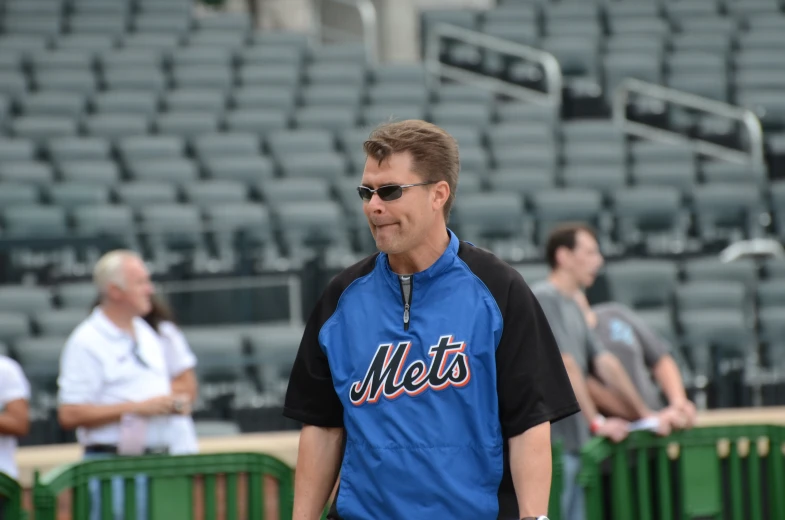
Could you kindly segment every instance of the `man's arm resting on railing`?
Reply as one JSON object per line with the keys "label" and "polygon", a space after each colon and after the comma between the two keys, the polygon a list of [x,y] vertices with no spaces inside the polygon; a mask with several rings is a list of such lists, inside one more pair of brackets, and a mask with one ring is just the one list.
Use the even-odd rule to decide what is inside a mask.
{"label": "man's arm resting on railing", "polygon": [[590,426],[590,428],[595,435],[606,437],[616,442],[623,440],[627,435],[627,421],[617,418],[604,419],[598,412],[596,406],[591,397],[583,374],[579,366],[573,357],[569,355],[562,355],[565,366],[573,391],[580,406],[583,414]]}
{"label": "man's arm resting on railing", "polygon": [[0,414],[0,435],[7,435],[17,437],[24,437],[29,431],[29,408],[27,400],[23,399],[17,399],[6,403],[4,410]]}
{"label": "man's arm resting on railing", "polygon": [[652,369],[655,379],[661,388],[667,399],[670,406],[676,409],[682,416],[682,422],[675,425],[678,427],[685,427],[689,428],[694,425],[696,417],[696,411],[695,406],[692,402],[688,400],[681,375],[678,367],[672,356],[668,355],[664,355],[657,362]]}
{"label": "man's arm resting on railing", "polygon": [[604,352],[597,355],[594,359],[594,363],[597,374],[603,383],[615,391],[635,412],[637,416],[636,419],[643,418],[654,415],[654,412],[648,408],[630,379],[620,361],[613,355],[608,352]]}
{"label": "man's arm resting on railing", "polygon": [[338,477],[342,455],[341,451],[344,432],[344,428],[330,428],[308,425],[304,425],[300,433],[298,453],[295,476],[294,520],[318,520],[321,516],[330,494]]}
{"label": "man's arm resting on railing", "polygon": [[636,413],[625,401],[612,390],[596,378],[590,375],[587,379],[587,386],[591,399],[595,404],[599,412],[606,416],[613,417],[618,417],[627,420],[636,420]]}
{"label": "man's arm resting on railing", "polygon": [[551,484],[552,472],[552,458],[550,432],[550,422],[544,422],[525,431],[521,434],[509,439],[510,467],[517,498],[520,517],[537,517],[547,515]]}
{"label": "man's arm resting on railing", "polygon": [[174,412],[174,396],[165,395],[138,402],[129,402],[107,405],[81,404],[61,404],[58,409],[58,419],[62,427],[67,430],[79,427],[93,428],[120,421],[124,414],[136,414],[145,416],[166,415]]}

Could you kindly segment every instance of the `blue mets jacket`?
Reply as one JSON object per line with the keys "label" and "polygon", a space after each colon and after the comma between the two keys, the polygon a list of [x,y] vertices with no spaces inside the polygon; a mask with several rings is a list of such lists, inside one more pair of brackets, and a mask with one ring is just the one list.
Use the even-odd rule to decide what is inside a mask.
{"label": "blue mets jacket", "polygon": [[345,270],[332,280],[307,322],[287,391],[284,415],[309,425],[346,429],[339,490],[334,506],[338,518],[348,520],[397,519],[496,519],[499,509],[498,496],[505,468],[505,441],[540,423],[557,420],[579,410],[558,348],[542,310],[519,273],[493,255],[461,241],[450,230],[450,243],[441,257],[427,270],[404,277],[391,272],[386,254],[378,253]]}

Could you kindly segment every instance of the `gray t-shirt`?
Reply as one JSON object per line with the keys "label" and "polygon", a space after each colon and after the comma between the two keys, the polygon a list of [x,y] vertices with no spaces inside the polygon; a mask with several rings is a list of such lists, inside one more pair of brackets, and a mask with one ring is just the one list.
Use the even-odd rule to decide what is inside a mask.
{"label": "gray t-shirt", "polygon": [[630,308],[618,303],[606,303],[592,307],[597,317],[595,332],[605,347],[620,360],[647,406],[653,410],[659,410],[664,407],[664,403],[651,375],[651,370],[663,356],[669,354],[670,346],[639,318],[635,314]]}
{"label": "gray t-shirt", "polygon": [[[586,324],[582,311],[575,301],[565,296],[550,282],[546,280],[532,286],[532,290],[539,302],[545,314],[561,352],[572,356],[583,372],[584,376],[588,375],[593,358],[603,351],[603,346]],[[551,425],[552,439],[562,441],[564,451],[578,452],[584,443],[590,439],[589,425],[581,414],[575,414]]]}

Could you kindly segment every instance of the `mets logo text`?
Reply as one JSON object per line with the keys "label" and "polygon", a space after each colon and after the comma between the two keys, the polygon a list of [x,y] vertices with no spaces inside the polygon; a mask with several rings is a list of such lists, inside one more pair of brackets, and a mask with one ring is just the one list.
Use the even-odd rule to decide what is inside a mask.
{"label": "mets logo text", "polygon": [[411,342],[401,342],[394,349],[392,344],[383,344],[379,346],[363,380],[354,382],[350,390],[350,400],[356,407],[368,403],[376,403],[382,395],[386,398],[392,400],[404,394],[416,396],[429,389],[439,391],[451,386],[462,387],[469,383],[471,377],[468,358],[464,351],[466,344],[462,342],[454,342],[452,336],[441,336],[437,345],[429,349],[430,362],[429,367],[423,360],[417,360],[406,366],[406,359],[411,348]]}

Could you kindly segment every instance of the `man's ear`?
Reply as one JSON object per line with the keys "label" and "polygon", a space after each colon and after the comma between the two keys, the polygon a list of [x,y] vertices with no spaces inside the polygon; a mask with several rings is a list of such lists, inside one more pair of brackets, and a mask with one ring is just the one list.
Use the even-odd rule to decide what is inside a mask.
{"label": "man's ear", "polygon": [[450,190],[449,186],[446,181],[440,181],[434,185],[432,189],[433,201],[433,210],[441,210],[446,203],[450,195]]}
{"label": "man's ear", "polygon": [[566,255],[568,255],[570,251],[567,247],[561,246],[556,249],[555,254],[556,266],[559,267],[565,265]]}

